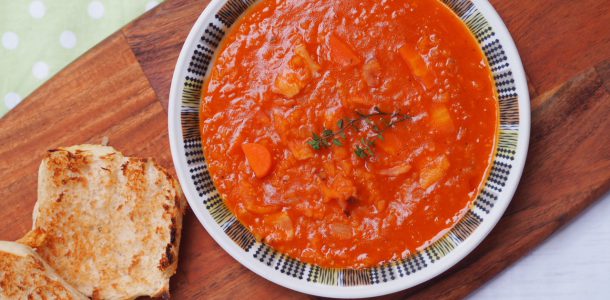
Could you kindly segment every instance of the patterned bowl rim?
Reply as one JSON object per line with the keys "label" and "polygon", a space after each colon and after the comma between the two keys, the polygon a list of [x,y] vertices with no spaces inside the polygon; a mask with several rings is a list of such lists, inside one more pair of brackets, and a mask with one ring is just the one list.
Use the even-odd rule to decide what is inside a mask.
{"label": "patterned bowl rim", "polygon": [[[390,270],[392,280],[386,281],[386,266],[378,267],[384,277],[382,283],[377,276],[373,283],[349,285],[335,283],[331,285],[287,276],[278,270],[258,262],[233,240],[225,232],[202,203],[201,196],[196,190],[189,173],[183,131],[181,108],[187,72],[191,56],[210,22],[230,0],[212,0],[199,17],[190,32],[184,44],[176,65],[172,80],[168,113],[169,141],[175,168],[184,193],[192,209],[199,221],[216,242],[237,261],[255,273],[279,285],[304,293],[319,296],[338,298],[358,298],[378,296],[392,293],[412,287],[435,277],[447,270],[461,260],[479,245],[495,226],[511,201],[520,179],[526,159],[530,134],[530,103],[526,77],[518,51],[508,30],[499,15],[487,0],[441,0],[455,11],[463,6],[471,6],[482,15],[497,43],[508,68],[511,76],[511,90],[514,96],[518,110],[516,122],[512,123],[517,136],[514,147],[509,155],[511,160],[498,193],[493,204],[482,210],[487,213],[483,218],[475,216],[479,221],[468,234],[447,250],[441,247],[442,256],[432,250],[432,263],[427,264],[422,258],[423,268],[417,262],[417,270],[412,266],[412,273],[404,265],[402,270],[397,265],[401,278],[394,279],[394,273]],[[409,276],[403,277],[402,271],[406,271]],[[499,91],[500,87],[496,82],[496,86]],[[500,167],[506,166],[500,162]]]}

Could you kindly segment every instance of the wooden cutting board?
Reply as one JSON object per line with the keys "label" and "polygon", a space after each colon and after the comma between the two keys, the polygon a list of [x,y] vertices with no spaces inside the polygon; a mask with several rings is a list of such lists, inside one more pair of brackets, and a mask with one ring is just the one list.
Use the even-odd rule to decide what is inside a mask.
{"label": "wooden cutting board", "polygon": [[[394,299],[410,296],[423,299],[462,298],[527,253],[610,189],[610,25],[609,0],[592,0],[570,1],[557,0],[515,1],[491,0],[515,39],[529,77],[532,99],[532,136],[526,168],[516,195],[500,223],[476,250],[457,265],[440,276],[415,288],[384,297]],[[15,240],[27,232],[31,225],[31,212],[36,199],[37,168],[47,149],[83,143],[99,143],[105,135],[111,144],[128,155],[153,157],[169,169],[173,169],[168,142],[166,109],[172,72],[183,42],[208,1],[169,0],[114,34],[65,69],[36,91],[0,121],[0,240]],[[217,245],[198,222],[192,212],[188,212],[185,221],[178,273],[172,280],[171,290],[175,299],[225,298],[232,299],[303,299],[311,297],[283,288],[265,280],[244,268]]]}

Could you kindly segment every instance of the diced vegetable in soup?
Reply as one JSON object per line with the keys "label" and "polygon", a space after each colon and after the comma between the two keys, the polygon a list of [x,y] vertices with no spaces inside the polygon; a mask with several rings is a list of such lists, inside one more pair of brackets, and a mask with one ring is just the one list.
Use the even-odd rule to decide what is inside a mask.
{"label": "diced vegetable in soup", "polygon": [[438,238],[440,233],[455,225],[476,196],[490,168],[490,160],[495,148],[498,125],[497,98],[489,66],[476,41],[456,16],[438,0],[343,1],[339,0],[261,0],[233,25],[219,47],[217,56],[203,87],[201,110],[201,133],[206,158],[214,183],[227,205],[256,238],[292,257],[322,266],[354,268],[369,267],[405,257]]}

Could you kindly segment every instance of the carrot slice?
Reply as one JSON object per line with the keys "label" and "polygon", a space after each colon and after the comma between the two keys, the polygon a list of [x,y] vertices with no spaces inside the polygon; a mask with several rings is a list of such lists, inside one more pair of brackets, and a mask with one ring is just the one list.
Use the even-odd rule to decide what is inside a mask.
{"label": "carrot slice", "polygon": [[270,152],[265,146],[255,143],[251,143],[247,144],[242,144],[241,147],[245,155],[250,167],[258,178],[262,178],[269,174],[271,170],[273,162],[272,157]]}
{"label": "carrot slice", "polygon": [[331,56],[332,60],[345,67],[355,66],[361,63],[361,59],[350,46],[343,41],[339,38],[333,34],[330,36],[330,40]]}
{"label": "carrot slice", "polygon": [[407,64],[414,75],[422,81],[424,86],[428,89],[432,88],[434,83],[434,79],[429,72],[428,67],[426,63],[420,54],[413,48],[407,45],[406,45],[397,50],[402,58]]}
{"label": "carrot slice", "polygon": [[411,47],[405,45],[398,50],[402,58],[409,66],[411,70],[416,76],[421,78],[425,76],[428,71],[427,66],[425,62],[421,56]]}

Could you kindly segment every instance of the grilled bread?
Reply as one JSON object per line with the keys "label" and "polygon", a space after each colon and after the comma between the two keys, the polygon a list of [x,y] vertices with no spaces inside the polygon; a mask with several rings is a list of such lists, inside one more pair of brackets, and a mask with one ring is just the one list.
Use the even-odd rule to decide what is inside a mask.
{"label": "grilled bread", "polygon": [[30,247],[13,242],[0,241],[0,299],[56,299],[60,300],[69,299],[88,299],[57,275],[55,271],[35,252]]}
{"label": "grilled bread", "polygon": [[38,200],[34,209],[33,231],[22,240],[30,245],[68,282],[85,295],[94,299],[129,299],[141,296],[169,296],[169,279],[176,271],[183,213],[186,205],[178,183],[161,167],[152,160],[126,157],[112,147],[93,145],[81,145],[50,150],[40,166],[38,184]]}

